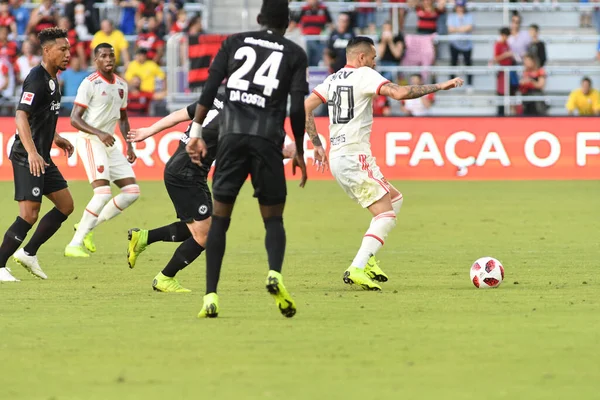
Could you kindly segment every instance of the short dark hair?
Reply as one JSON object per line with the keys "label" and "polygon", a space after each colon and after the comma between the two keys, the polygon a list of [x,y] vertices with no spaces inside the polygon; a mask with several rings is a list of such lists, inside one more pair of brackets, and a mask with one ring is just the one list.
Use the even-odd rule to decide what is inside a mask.
{"label": "short dark hair", "polygon": [[67,39],[67,31],[63,29],[56,27],[51,27],[42,30],[37,36],[39,41],[40,45],[43,46],[49,42],[55,41],[61,38]]}
{"label": "short dark hair", "polygon": [[510,29],[508,27],[504,27],[500,29],[499,33],[502,35],[506,36],[510,36]]}
{"label": "short dark hair", "polygon": [[287,29],[290,21],[289,0],[263,0],[263,1],[258,19],[259,23],[264,26],[276,29]]}
{"label": "short dark hair", "polygon": [[346,52],[347,54],[351,52],[356,48],[360,46],[373,46],[375,45],[373,40],[369,37],[363,36],[358,36],[349,40],[349,41],[346,48]]}
{"label": "short dark hair", "polygon": [[592,83],[591,78],[587,77],[589,76],[584,76],[581,81],[582,83],[584,82],[588,82],[588,83],[591,87]]}
{"label": "short dark hair", "polygon": [[94,56],[97,56],[101,49],[107,48],[108,49],[114,49],[114,48],[111,44],[105,42],[98,44],[94,49]]}
{"label": "short dark hair", "polygon": [[138,54],[142,54],[146,56],[147,56],[148,52],[149,51],[145,48],[140,47],[140,48],[137,49],[135,53],[136,55]]}
{"label": "short dark hair", "polygon": [[537,32],[539,32],[539,25],[538,25],[534,23],[535,24],[532,24],[528,27],[532,29],[533,29]]}

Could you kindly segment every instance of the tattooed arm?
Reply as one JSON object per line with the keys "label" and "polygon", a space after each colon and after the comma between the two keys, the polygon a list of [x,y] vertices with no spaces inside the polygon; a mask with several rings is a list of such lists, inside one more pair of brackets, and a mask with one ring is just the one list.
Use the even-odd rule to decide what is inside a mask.
{"label": "tattooed arm", "polygon": [[307,133],[314,147],[314,161],[313,165],[317,164],[317,171],[323,172],[329,169],[327,155],[324,149],[316,128],[313,112],[316,108],[322,104],[324,100],[318,96],[313,92],[305,101],[306,122],[305,127]]}
{"label": "tattooed arm", "polygon": [[306,114],[306,131],[312,143],[315,147],[319,146],[322,147],[322,144],[317,132],[313,113],[311,112]]}
{"label": "tattooed arm", "polygon": [[442,83],[427,85],[420,85],[402,86],[392,83],[385,83],[380,89],[379,94],[389,97],[396,100],[412,99],[417,98],[442,90],[448,90],[462,86],[463,82],[462,78],[456,78]]}

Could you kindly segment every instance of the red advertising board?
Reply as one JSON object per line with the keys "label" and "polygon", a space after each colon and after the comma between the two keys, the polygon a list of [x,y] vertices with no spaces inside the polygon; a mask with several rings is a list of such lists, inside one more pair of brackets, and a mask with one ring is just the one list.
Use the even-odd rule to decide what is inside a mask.
{"label": "red advertising board", "polygon": [[[487,180],[580,179],[600,179],[600,129],[597,118],[375,118],[371,137],[372,151],[380,168],[388,180],[441,180],[464,179]],[[182,124],[136,145],[137,161],[134,168],[140,180],[160,180],[167,160],[175,150],[186,125]],[[15,131],[14,118],[0,118],[0,180],[12,180],[12,169],[8,156]],[[85,171],[76,155],[67,160],[57,149],[53,149],[53,159],[68,180],[86,179]],[[69,118],[60,118],[57,129],[60,134],[75,143],[77,135],[76,130],[70,126]],[[309,167],[309,179],[332,179],[330,173],[320,174],[310,168],[312,162],[312,145],[305,139],[306,156]],[[316,118],[317,127],[324,143],[328,144],[328,119]],[[155,122],[158,118],[131,118],[131,128],[147,126]],[[458,167],[466,167],[468,173],[460,178],[457,174]],[[117,145],[123,148],[124,142],[119,134]],[[286,165],[288,175],[291,179],[291,165]],[[292,142],[290,133],[286,141]],[[291,132],[288,122],[287,131]]]}

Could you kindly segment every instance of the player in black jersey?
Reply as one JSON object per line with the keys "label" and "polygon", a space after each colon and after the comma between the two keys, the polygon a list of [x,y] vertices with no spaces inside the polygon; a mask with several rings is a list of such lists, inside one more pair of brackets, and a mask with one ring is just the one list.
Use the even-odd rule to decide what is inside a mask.
{"label": "player in black jersey", "polygon": [[[136,228],[129,230],[128,262],[130,268],[134,268],[138,257],[150,244],[157,242],[182,242],[165,268],[154,278],[153,285],[154,290],[162,292],[190,292],[175,279],[176,274],[194,261],[202,252],[206,243],[206,238],[211,221],[212,203],[211,194],[207,184],[207,177],[216,155],[220,122],[219,113],[223,109],[224,97],[220,94],[214,99],[213,106],[203,124],[203,135],[207,148],[207,155],[203,158],[200,166],[193,163],[185,150],[189,137],[190,124],[180,140],[179,146],[167,163],[164,173],[165,184],[180,221],[159,228],[148,230]],[[134,129],[128,133],[128,142],[139,142],[180,123],[192,120],[197,106],[197,101],[184,108],[176,111],[149,127]],[[283,151],[283,158],[292,158],[295,152],[289,145]]]}
{"label": "player in black jersey", "polygon": [[303,49],[283,36],[289,22],[288,0],[264,0],[257,20],[264,30],[231,35],[224,41],[209,70],[209,77],[204,87],[190,132],[190,140],[187,146],[188,153],[197,162],[206,155],[207,149],[203,137],[202,124],[210,109],[222,81],[227,77],[226,92],[213,184],[214,207],[211,226],[207,238],[207,287],[203,306],[198,317],[218,317],[217,287],[225,248],[226,236],[233,207],[240,189],[249,174],[260,206],[266,232],[265,243],[268,255],[269,269],[266,286],[284,317],[292,317],[296,312],[296,305],[283,284],[281,270],[285,251],[286,239],[282,216],[287,193],[281,150],[284,139],[283,126],[286,117],[287,99],[291,96],[290,120],[298,151],[293,164],[302,170],[301,188],[306,183],[306,168],[303,157],[303,145],[305,114],[303,102],[309,88],[306,80],[307,56]]}
{"label": "player in black jersey", "polygon": [[[56,133],[56,126],[60,108],[61,95],[57,78],[57,71],[66,69],[70,56],[70,49],[66,31],[58,28],[49,28],[41,31],[38,36],[43,52],[41,65],[33,68],[24,81],[22,94],[17,107],[16,116],[17,135],[12,148],[10,157],[14,171],[15,199],[19,204],[19,216],[8,229],[0,246],[0,281],[17,281],[6,268],[6,261],[14,253],[14,260],[35,276],[42,279],[47,279],[37,260],[37,250],[57,231],[74,209],[73,201],[65,180],[51,159],[50,152],[53,142],[69,156],[73,154],[73,145]],[[36,221],[41,207],[42,196],[46,196],[56,206],[43,217],[30,241],[23,249],[17,250]]]}

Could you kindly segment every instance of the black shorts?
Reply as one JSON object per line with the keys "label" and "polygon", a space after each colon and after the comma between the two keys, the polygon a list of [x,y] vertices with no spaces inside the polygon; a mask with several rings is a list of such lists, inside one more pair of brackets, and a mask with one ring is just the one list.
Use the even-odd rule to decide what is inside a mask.
{"label": "black shorts", "polygon": [[219,141],[213,178],[213,194],[216,201],[232,205],[249,174],[254,188],[254,197],[258,198],[260,205],[273,205],[285,203],[287,191],[283,160],[282,149],[271,141],[257,136],[237,134],[225,134]]}
{"label": "black shorts", "polygon": [[212,202],[211,193],[205,178],[199,178],[196,180],[183,179],[165,172],[165,186],[176,211],[178,218],[184,222],[200,221],[205,220],[211,216],[213,207]]}
{"label": "black shorts", "polygon": [[31,174],[29,167],[12,162],[14,178],[15,193],[14,200],[19,201],[28,200],[42,203],[42,196],[50,194],[67,188],[68,186],[66,181],[57,167],[53,164],[45,168],[45,173],[38,177]]}

